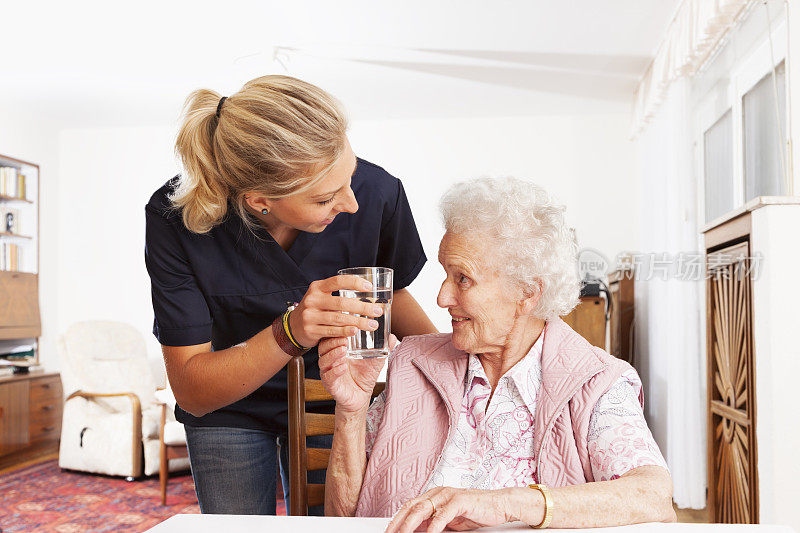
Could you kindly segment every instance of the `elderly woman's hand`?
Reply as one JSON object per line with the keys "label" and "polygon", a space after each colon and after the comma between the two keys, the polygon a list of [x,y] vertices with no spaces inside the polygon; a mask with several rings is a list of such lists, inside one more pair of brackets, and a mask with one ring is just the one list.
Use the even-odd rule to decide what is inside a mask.
{"label": "elderly woman's hand", "polygon": [[[379,374],[386,360],[385,358],[353,359],[347,357],[347,345],[348,339],[344,337],[322,339],[318,347],[320,372],[324,386],[337,402],[337,409],[349,412],[355,412],[369,405],[370,399]],[[399,340],[391,334],[389,342],[390,350],[395,348]]]}
{"label": "elderly woman's hand", "polygon": [[437,487],[407,502],[395,515],[387,528],[385,533],[411,533],[427,522],[427,533],[439,533],[446,528],[452,530],[468,530],[497,525],[512,521],[519,520],[511,511],[519,506],[515,502],[515,495],[519,493],[520,488],[512,488],[492,490],[468,489],[459,489],[448,487]]}

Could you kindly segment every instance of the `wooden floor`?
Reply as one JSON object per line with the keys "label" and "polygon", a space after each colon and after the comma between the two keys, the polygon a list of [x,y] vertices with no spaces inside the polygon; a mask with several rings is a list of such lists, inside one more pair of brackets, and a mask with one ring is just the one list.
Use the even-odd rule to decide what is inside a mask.
{"label": "wooden floor", "polygon": [[709,523],[708,509],[703,509],[698,510],[692,509],[680,509],[674,506],[678,521],[682,523]]}
{"label": "wooden floor", "polygon": [[58,458],[58,452],[51,453],[37,456],[28,460],[18,463],[8,467],[0,468],[0,476],[35,464],[49,460]]}

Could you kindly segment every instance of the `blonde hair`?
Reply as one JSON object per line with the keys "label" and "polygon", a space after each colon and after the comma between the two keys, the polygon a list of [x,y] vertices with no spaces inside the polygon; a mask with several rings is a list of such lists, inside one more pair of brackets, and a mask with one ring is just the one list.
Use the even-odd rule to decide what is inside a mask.
{"label": "blonde hair", "polygon": [[244,222],[250,224],[245,208],[244,193],[254,190],[271,198],[281,198],[309,189],[330,170],[346,147],[347,119],[338,101],[320,88],[298,79],[286,76],[271,75],[257,78],[248,82],[236,93],[225,99],[220,107],[221,95],[212,90],[202,89],[192,92],[186,100],[175,149],[185,167],[171,196],[174,207],[181,209],[184,225],[192,232],[205,233],[221,222],[227,214],[229,199]]}

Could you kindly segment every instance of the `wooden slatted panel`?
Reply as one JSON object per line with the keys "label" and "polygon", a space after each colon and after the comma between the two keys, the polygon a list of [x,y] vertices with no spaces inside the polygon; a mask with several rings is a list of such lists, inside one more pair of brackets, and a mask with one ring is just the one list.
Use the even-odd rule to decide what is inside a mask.
{"label": "wooden slatted panel", "polygon": [[330,449],[318,448],[307,448],[307,471],[326,470],[330,456]]}
{"label": "wooden slatted panel", "polygon": [[321,380],[305,379],[305,402],[314,401],[334,400],[333,398],[324,387]]}
{"label": "wooden slatted panel", "polygon": [[724,523],[758,523],[758,483],[756,465],[755,406],[752,335],[752,289],[748,243],[744,242],[709,254],[707,260],[709,275],[707,283],[708,341],[709,479],[709,500],[713,521]]}
{"label": "wooden slatted panel", "polygon": [[[305,381],[305,401],[320,401],[333,400],[333,398],[324,387],[324,386],[321,380],[307,379]],[[379,395],[385,388],[385,383],[376,383],[372,396],[373,398]]]}
{"label": "wooden slatted panel", "polygon": [[308,484],[307,487],[308,503],[308,507],[311,507],[320,505],[324,505],[324,496],[325,484]]}
{"label": "wooden slatted panel", "polygon": [[329,414],[305,413],[306,425],[306,436],[332,435],[334,430],[334,425],[335,415]]}

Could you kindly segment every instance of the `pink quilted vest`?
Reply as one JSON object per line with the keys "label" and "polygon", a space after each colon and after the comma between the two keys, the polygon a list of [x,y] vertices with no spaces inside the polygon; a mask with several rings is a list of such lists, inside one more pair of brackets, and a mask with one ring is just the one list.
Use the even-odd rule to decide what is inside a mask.
{"label": "pink quilted vest", "polygon": [[[455,348],[451,342],[451,333],[406,337],[390,361],[386,392],[386,407],[367,465],[355,516],[390,517],[406,501],[419,495],[431,476],[442,452],[456,425],[463,396],[468,354]],[[592,410],[598,399],[631,366],[589,343],[559,318],[546,323],[542,351],[542,386],[538,397],[534,425],[534,441],[537,451],[537,479],[548,486],[557,487],[593,481],[587,446],[588,426]]]}

